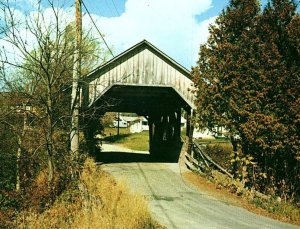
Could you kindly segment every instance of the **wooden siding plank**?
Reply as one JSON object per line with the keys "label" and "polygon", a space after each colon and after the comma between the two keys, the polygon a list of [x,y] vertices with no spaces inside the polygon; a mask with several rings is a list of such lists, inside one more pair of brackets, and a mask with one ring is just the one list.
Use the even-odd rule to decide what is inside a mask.
{"label": "wooden siding plank", "polygon": [[138,52],[135,56],[134,66],[135,70],[135,78],[134,83],[137,84],[138,84],[139,80],[140,71],[139,66],[139,54]]}
{"label": "wooden siding plank", "polygon": [[143,84],[144,83],[143,81],[145,72],[144,74],[144,53],[143,51],[139,53],[139,66],[140,70],[139,81],[138,80],[139,84]]}
{"label": "wooden siding plank", "polygon": [[160,85],[162,81],[161,74],[161,68],[162,70],[161,63],[162,63],[161,59],[156,56],[155,56],[156,72],[156,78],[155,83],[156,85]]}
{"label": "wooden siding plank", "polygon": [[144,83],[150,85],[151,79],[153,76],[152,72],[153,72],[152,68],[152,64],[151,57],[152,57],[150,51],[147,49],[145,49],[144,52],[144,69],[145,73],[144,78]]}
{"label": "wooden siding plank", "polygon": [[117,66],[119,65],[115,64],[114,67],[113,71],[114,77],[114,81],[115,83],[119,81],[118,76],[118,71]]}
{"label": "wooden siding plank", "polygon": [[156,77],[156,68],[157,66],[155,64],[155,56],[151,51],[151,65],[152,71],[151,73],[152,75],[150,83],[152,85],[154,84]]}
{"label": "wooden siding plank", "polygon": [[176,80],[176,74],[175,69],[171,67],[170,70],[171,68],[171,82],[173,82],[173,84],[175,87],[176,89],[178,86],[178,82]]}
{"label": "wooden siding plank", "polygon": [[132,55],[128,61],[128,74],[129,74],[131,75],[127,78],[129,79],[128,81],[129,83],[133,83],[134,75],[134,56],[133,57]]}
{"label": "wooden siding plank", "polygon": [[168,63],[167,65],[164,61],[164,67],[163,65],[164,70],[165,84],[163,85],[168,85],[169,84],[168,71]]}
{"label": "wooden siding plank", "polygon": [[124,62],[125,61],[121,60],[118,67],[119,67],[119,72],[120,80],[121,84],[122,82],[126,83],[125,79],[124,70]]}

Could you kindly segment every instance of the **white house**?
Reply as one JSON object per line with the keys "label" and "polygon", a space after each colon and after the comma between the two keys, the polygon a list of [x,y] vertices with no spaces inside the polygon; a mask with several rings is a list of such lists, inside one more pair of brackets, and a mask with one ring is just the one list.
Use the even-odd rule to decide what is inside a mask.
{"label": "white house", "polygon": [[139,119],[135,121],[131,126],[130,124],[130,133],[139,133],[143,131],[148,131],[149,129],[148,120],[144,117],[139,117]]}

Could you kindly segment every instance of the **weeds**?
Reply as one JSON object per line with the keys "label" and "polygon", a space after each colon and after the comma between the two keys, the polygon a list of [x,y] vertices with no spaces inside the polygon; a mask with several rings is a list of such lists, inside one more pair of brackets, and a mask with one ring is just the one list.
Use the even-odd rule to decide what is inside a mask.
{"label": "weeds", "polygon": [[84,165],[78,184],[67,190],[59,197],[51,207],[40,214],[32,211],[23,212],[18,216],[17,224],[19,228],[101,228],[105,229],[112,228],[122,228],[126,229],[137,228],[157,228],[158,226],[151,218],[146,201],[143,197],[131,194],[128,190],[125,184],[115,182],[110,175],[100,170],[92,159],[87,159]]}
{"label": "weeds", "polygon": [[267,210],[268,212],[277,214],[293,222],[300,224],[300,209],[296,207],[290,203],[280,202],[276,198],[272,197],[267,199],[263,199],[256,197],[255,197],[249,202],[255,205],[257,207]]}
{"label": "weeds", "polygon": [[[255,185],[258,181],[253,179],[253,174],[247,174],[248,170],[247,167],[252,166],[251,162],[251,158],[245,157],[238,161],[237,171],[241,175],[237,177],[241,179],[232,179],[225,175],[221,173],[216,171],[212,171],[208,179],[215,184],[217,189],[225,189],[236,195],[246,199],[250,204],[254,204],[255,207],[261,208],[276,216],[274,218],[295,223],[300,225],[300,211],[299,207],[295,206],[291,201],[289,203],[287,200],[281,201],[281,198],[277,197],[273,194],[274,195],[265,195],[254,190]],[[216,144],[207,145],[205,149],[206,153],[219,163],[227,169],[230,170],[232,166],[230,162],[232,162],[232,154],[231,156],[232,149],[229,143],[223,144],[216,143]],[[246,187],[246,183],[247,179],[251,179],[252,188]]]}

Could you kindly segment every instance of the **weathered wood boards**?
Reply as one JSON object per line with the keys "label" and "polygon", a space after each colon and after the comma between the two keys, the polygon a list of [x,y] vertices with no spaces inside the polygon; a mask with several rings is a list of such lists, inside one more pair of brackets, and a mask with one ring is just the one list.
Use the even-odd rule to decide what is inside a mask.
{"label": "weathered wood boards", "polygon": [[145,40],[144,40],[121,54],[97,69],[89,74],[86,79],[88,86],[88,104],[92,104],[114,85],[133,85],[155,87],[172,87],[184,100],[192,109],[194,105],[193,83],[190,77],[190,72],[151,44]]}

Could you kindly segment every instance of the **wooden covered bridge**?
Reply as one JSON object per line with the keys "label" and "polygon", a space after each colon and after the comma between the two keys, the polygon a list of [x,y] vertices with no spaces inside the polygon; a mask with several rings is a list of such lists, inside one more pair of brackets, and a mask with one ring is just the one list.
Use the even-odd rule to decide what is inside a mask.
{"label": "wooden covered bridge", "polygon": [[[190,72],[171,58],[147,41],[144,40],[117,56],[95,70],[88,75],[82,91],[83,101],[85,108],[100,115],[110,111],[119,112],[130,112],[147,117],[149,125],[149,130],[150,154],[158,154],[169,149],[180,142],[180,132],[181,112],[183,108],[188,113],[188,121],[187,134],[188,134],[190,125],[189,118],[194,106],[193,83],[191,79]],[[90,122],[91,130],[94,123]]]}

